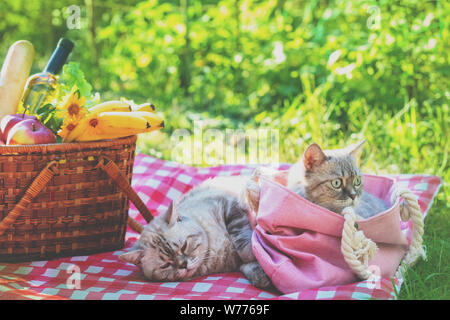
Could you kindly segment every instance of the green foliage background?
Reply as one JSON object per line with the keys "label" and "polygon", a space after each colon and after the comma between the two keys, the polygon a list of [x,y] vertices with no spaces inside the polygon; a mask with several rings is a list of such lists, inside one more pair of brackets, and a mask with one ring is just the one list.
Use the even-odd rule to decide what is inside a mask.
{"label": "green foliage background", "polygon": [[[167,126],[164,131],[139,137],[139,148],[144,152],[170,160],[173,146],[169,137],[175,128],[185,128],[192,131],[192,120],[203,119],[208,127],[246,129],[260,127],[280,129],[280,162],[295,162],[307,144],[315,141],[327,148],[340,147],[363,138],[368,138],[361,164],[366,171],[378,173],[422,173],[438,175],[444,180],[444,185],[430,214],[432,218],[426,240],[431,246],[434,268],[424,262],[416,278],[412,274],[400,298],[450,298],[448,260],[449,242],[448,195],[450,139],[449,134],[449,37],[450,1],[396,1],[244,0],[176,0],[170,1],[144,0],[104,1],[93,0],[47,1],[3,0],[0,4],[0,56],[5,56],[9,45],[19,39],[28,39],[34,44],[37,54],[32,72],[39,72],[44,66],[61,35],[73,39],[76,45],[70,59],[79,62],[87,78],[104,99],[127,97],[138,102],[152,101],[164,115]],[[69,29],[66,22],[73,22],[72,4],[80,7],[80,29]],[[420,272],[431,277],[425,283]]]}

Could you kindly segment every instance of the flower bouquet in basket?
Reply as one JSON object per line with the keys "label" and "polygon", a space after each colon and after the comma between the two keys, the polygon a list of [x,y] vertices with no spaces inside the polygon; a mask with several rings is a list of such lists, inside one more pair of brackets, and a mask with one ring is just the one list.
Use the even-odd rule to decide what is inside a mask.
{"label": "flower bouquet in basket", "polygon": [[78,64],[73,62],[65,64],[73,46],[72,41],[62,38],[43,72],[28,77],[35,54],[33,44],[24,40],[18,41],[11,46],[2,67],[0,77],[0,261],[18,261],[44,259],[115,250],[123,247],[127,222],[136,230],[143,227],[128,216],[129,200],[139,209],[148,222],[152,217],[148,210],[130,186],[136,146],[136,134],[149,132],[164,128],[163,118],[156,113],[152,103],[137,104],[124,98],[112,101],[101,101],[98,93],[92,95],[92,87],[86,80]]}

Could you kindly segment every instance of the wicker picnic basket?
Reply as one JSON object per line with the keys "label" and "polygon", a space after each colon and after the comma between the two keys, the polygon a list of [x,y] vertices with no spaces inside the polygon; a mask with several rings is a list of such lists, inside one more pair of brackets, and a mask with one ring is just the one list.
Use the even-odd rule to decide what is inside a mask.
{"label": "wicker picnic basket", "polygon": [[45,260],[69,256],[84,255],[120,249],[124,244],[127,220],[132,228],[138,231],[143,227],[128,216],[130,199],[148,222],[152,217],[147,208],[131,188],[132,173],[136,146],[136,135],[117,139],[91,142],[17,146],[0,146],[0,262],[15,262],[35,260]]}

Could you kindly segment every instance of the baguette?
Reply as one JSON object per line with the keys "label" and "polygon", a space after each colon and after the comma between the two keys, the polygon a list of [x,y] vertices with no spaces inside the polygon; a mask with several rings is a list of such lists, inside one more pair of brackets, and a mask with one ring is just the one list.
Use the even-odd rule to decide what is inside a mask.
{"label": "baguette", "polygon": [[9,114],[16,114],[19,102],[22,97],[24,89],[33,61],[35,53],[34,47],[29,41],[23,40],[19,40],[10,47],[0,73],[0,119]]}

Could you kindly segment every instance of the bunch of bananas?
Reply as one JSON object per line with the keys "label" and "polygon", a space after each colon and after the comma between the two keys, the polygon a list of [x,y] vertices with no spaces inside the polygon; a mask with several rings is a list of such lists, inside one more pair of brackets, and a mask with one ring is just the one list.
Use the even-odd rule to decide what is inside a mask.
{"label": "bunch of bananas", "polygon": [[81,141],[92,141],[108,139],[113,139],[158,130],[164,127],[164,122],[162,118],[155,113],[155,107],[150,103],[137,105],[123,101],[114,100],[101,103],[90,108],[88,113],[69,134],[65,137],[64,142]]}

